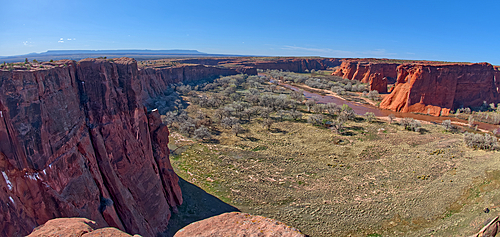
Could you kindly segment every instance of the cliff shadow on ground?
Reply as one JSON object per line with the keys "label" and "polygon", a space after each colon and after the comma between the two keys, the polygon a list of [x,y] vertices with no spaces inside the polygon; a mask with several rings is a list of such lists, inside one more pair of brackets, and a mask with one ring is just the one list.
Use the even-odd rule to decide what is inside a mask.
{"label": "cliff shadow on ground", "polygon": [[184,201],[182,205],[178,207],[178,212],[172,214],[167,230],[163,234],[164,237],[171,237],[179,230],[191,223],[228,212],[239,212],[240,210],[226,203],[214,196],[206,192],[199,187],[179,177],[179,184],[181,188]]}

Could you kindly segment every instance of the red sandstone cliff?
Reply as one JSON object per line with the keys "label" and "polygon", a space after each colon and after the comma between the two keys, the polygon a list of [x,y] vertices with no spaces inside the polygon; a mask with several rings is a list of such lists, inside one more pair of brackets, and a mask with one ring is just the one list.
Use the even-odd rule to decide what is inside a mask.
{"label": "red sandstone cliff", "polygon": [[370,90],[376,90],[380,93],[387,93],[387,83],[394,83],[394,81],[397,76],[397,71],[396,69],[399,64],[393,63],[387,63],[369,62],[354,60],[344,60],[340,66],[332,75],[342,77],[345,79],[362,81],[360,82],[365,83],[370,83]]}
{"label": "red sandstone cliff", "polygon": [[175,60],[178,62],[183,63],[210,65],[225,65],[238,71],[238,72],[250,75],[256,75],[257,73],[256,69],[282,70],[286,71],[302,73],[308,70],[324,70],[330,67],[335,67],[341,65],[341,59],[333,58],[287,58],[287,57],[275,59],[271,58],[266,58],[256,61],[255,58],[237,57],[231,58],[215,58],[209,59],[203,58]]}
{"label": "red sandstone cliff", "polygon": [[487,63],[480,63],[478,64],[436,64],[432,65],[424,64],[406,64],[402,65],[397,68],[398,72],[397,83],[392,93],[381,102],[380,107],[384,109],[388,109],[401,112],[415,112],[429,114],[437,116],[449,114],[449,110],[464,107],[472,107],[481,106],[485,100],[488,103],[496,103],[500,102],[500,97],[495,85],[493,66]]}
{"label": "red sandstone cliff", "polygon": [[141,234],[145,236],[153,236],[165,230],[172,211],[182,203],[181,191],[178,185],[178,179],[169,162],[168,129],[162,124],[157,111],[148,113],[143,105],[144,98],[161,94],[170,83],[193,80],[224,74],[237,74],[234,70],[197,66],[138,70],[136,60],[124,58],[113,61],[92,59],[78,61],[62,61],[42,69],[18,71],[0,71],[0,236],[20,236],[30,233],[34,228],[50,219],[60,217],[85,217],[96,221],[98,227],[112,226],[132,234]]}

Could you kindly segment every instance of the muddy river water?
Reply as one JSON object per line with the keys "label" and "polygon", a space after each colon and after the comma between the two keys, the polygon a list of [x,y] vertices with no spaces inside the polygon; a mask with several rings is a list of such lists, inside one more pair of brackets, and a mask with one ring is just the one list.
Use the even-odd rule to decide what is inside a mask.
{"label": "muddy river water", "polygon": [[[367,112],[371,112],[375,114],[375,116],[380,117],[387,116],[392,114],[396,117],[401,118],[409,117],[414,119],[436,123],[441,123],[445,120],[450,120],[455,123],[468,124],[468,121],[452,117],[444,117],[446,116],[439,117],[427,115],[411,113],[404,113],[381,109],[371,105],[363,104],[356,102],[348,101],[334,96],[326,95],[322,95],[307,91],[304,90],[304,96],[309,99],[315,99],[319,103],[335,103],[339,105],[347,104],[349,106],[354,110],[357,115],[363,115]],[[475,122],[479,129],[492,131],[500,126],[479,122]],[[280,85],[290,89],[298,91],[300,88],[287,84],[283,83],[279,83]]]}

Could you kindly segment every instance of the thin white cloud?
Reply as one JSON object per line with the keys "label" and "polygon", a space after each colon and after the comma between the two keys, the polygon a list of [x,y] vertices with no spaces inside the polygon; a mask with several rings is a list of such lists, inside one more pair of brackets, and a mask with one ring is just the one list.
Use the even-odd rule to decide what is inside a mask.
{"label": "thin white cloud", "polygon": [[306,51],[319,53],[328,54],[351,54],[354,52],[340,50],[336,50],[327,48],[311,48],[292,46],[285,46],[281,49],[289,50]]}
{"label": "thin white cloud", "polygon": [[70,41],[73,39],[69,38],[66,40]]}
{"label": "thin white cloud", "polygon": [[24,41],[22,42],[24,46],[32,47],[33,46],[33,42],[28,41]]}
{"label": "thin white cloud", "polygon": [[384,49],[377,49],[373,50],[369,50],[361,53],[367,55],[371,55],[380,57],[385,56],[398,55],[395,53],[390,53],[388,52]]}
{"label": "thin white cloud", "polygon": [[348,57],[385,57],[397,55],[396,53],[392,53],[388,52],[384,49],[377,49],[365,51],[352,51],[338,50],[326,48],[310,48],[306,47],[288,46],[283,46],[281,49],[293,51],[304,52],[311,52],[319,54],[319,56],[325,56]]}
{"label": "thin white cloud", "polygon": [[57,42],[60,43],[64,43],[64,39],[63,38],[59,38],[61,39]]}

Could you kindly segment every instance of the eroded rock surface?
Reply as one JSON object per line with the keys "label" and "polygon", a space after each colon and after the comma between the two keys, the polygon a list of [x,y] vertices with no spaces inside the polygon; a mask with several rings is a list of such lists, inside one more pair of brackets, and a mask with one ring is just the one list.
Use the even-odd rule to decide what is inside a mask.
{"label": "eroded rock surface", "polygon": [[28,237],[90,237],[94,236],[107,237],[130,237],[133,235],[130,235],[113,227],[110,227],[98,229],[97,228],[96,222],[85,218],[56,218],[48,221],[44,224],[36,228]]}
{"label": "eroded rock surface", "polygon": [[226,213],[190,224],[177,232],[173,237],[213,236],[211,237],[226,236],[255,236],[278,237],[301,237],[305,236],[297,229],[290,227],[285,224],[278,221],[260,216],[256,216],[245,213],[235,212]]}
{"label": "eroded rock surface", "polygon": [[484,102],[488,103],[496,103],[500,102],[500,97],[495,85],[494,73],[493,66],[487,63],[479,63],[475,64],[436,64],[432,65],[424,64],[405,64],[398,67],[398,75],[397,82],[393,91],[381,102],[380,107],[384,109],[388,109],[400,112],[415,112],[433,115],[437,116],[442,115],[448,115],[450,110],[465,107],[474,107],[481,106]]}

